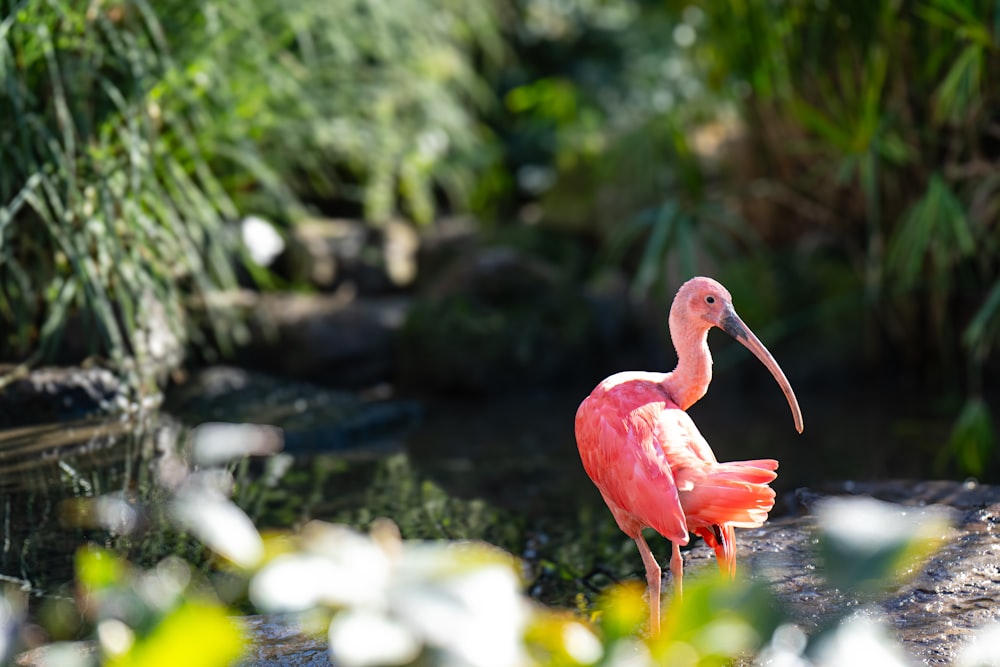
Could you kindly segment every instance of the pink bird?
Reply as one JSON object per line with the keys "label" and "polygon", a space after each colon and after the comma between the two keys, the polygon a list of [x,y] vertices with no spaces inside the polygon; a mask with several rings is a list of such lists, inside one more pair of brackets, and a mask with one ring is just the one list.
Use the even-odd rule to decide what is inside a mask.
{"label": "pink bird", "polygon": [[703,538],[714,550],[722,572],[735,576],[735,527],[759,527],[773,506],[775,494],[768,485],[776,476],[777,460],[767,459],[720,463],[685,410],[705,395],[712,376],[712,361],[706,340],[710,327],[722,328],[751,351],[770,370],[789,402],[797,431],[803,432],[802,416],[792,388],[772,355],[734,312],[730,293],[717,281],[699,276],[681,285],[669,313],[669,329],[679,362],[671,373],[632,371],[617,373],[603,380],[579,406],[575,423],[576,438],[584,468],[601,493],[622,531],[636,542],[646,569],[650,608],[650,632],[655,636],[659,630],[661,571],[643,536],[642,529],[651,528],[672,542],[671,570],[677,596],[681,596],[683,564],[679,546],[688,545],[690,531]]}

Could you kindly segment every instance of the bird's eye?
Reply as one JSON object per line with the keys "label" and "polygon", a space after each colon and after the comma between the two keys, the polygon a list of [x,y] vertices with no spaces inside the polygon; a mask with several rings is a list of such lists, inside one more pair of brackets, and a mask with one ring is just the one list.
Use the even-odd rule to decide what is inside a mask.
{"label": "bird's eye", "polygon": [[711,295],[705,297],[705,299],[706,303],[710,304],[714,304],[715,302],[715,297]]}

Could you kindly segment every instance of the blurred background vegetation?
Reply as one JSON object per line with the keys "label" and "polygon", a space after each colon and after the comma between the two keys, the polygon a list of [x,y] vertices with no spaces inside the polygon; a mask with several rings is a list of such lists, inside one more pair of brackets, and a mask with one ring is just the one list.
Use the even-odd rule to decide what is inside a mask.
{"label": "blurred background vegetation", "polygon": [[[214,292],[233,288],[241,252],[236,221],[249,214],[264,215],[287,230],[307,213],[359,217],[376,227],[397,216],[425,226],[453,213],[472,214],[486,234],[510,234],[579,246],[583,252],[556,254],[567,277],[586,281],[613,267],[627,274],[635,297],[664,305],[678,281],[696,272],[714,274],[729,286],[748,322],[774,321],[768,340],[806,336],[817,357],[858,368],[860,378],[887,377],[924,387],[957,418],[942,469],[983,476],[997,467],[987,379],[997,371],[1000,333],[1000,182],[996,79],[1000,41],[1000,3],[988,0],[729,1],[697,4],[670,0],[415,0],[183,2],[2,0],[0,23],[0,360],[19,363],[66,360],[67,348],[108,358],[127,371],[149,353],[143,326],[157,316],[181,339],[227,351],[241,331],[219,313],[194,318]],[[265,288],[273,278],[254,272]]]}

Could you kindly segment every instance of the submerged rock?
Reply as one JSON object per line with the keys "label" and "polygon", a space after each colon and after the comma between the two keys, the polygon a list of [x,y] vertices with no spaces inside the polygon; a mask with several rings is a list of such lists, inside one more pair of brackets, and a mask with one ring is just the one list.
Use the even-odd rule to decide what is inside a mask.
{"label": "submerged rock", "polygon": [[0,388],[0,428],[7,428],[96,417],[106,417],[128,412],[133,405],[131,392],[124,381],[114,373],[106,369],[97,367],[86,368],[68,367],[64,368],[41,368],[12,379]]}
{"label": "submerged rock", "polygon": [[379,448],[390,442],[398,443],[403,435],[419,420],[421,412],[419,403],[401,400],[368,400],[353,393],[328,389],[308,383],[294,381],[232,367],[216,366],[199,371],[187,383],[169,392],[164,409],[191,424],[209,421],[242,422],[278,426],[284,431],[285,450],[292,453],[346,451],[356,452],[364,449]]}

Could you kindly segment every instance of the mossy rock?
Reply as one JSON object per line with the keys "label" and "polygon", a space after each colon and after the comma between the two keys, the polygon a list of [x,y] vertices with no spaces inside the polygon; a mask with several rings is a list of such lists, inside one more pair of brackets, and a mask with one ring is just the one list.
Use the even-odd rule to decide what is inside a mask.
{"label": "mossy rock", "polygon": [[414,304],[399,335],[399,367],[402,384],[416,388],[455,393],[495,393],[519,388],[544,386],[574,372],[596,340],[596,320],[580,288],[560,276],[551,266],[506,248],[483,249],[456,262],[423,297]]}

